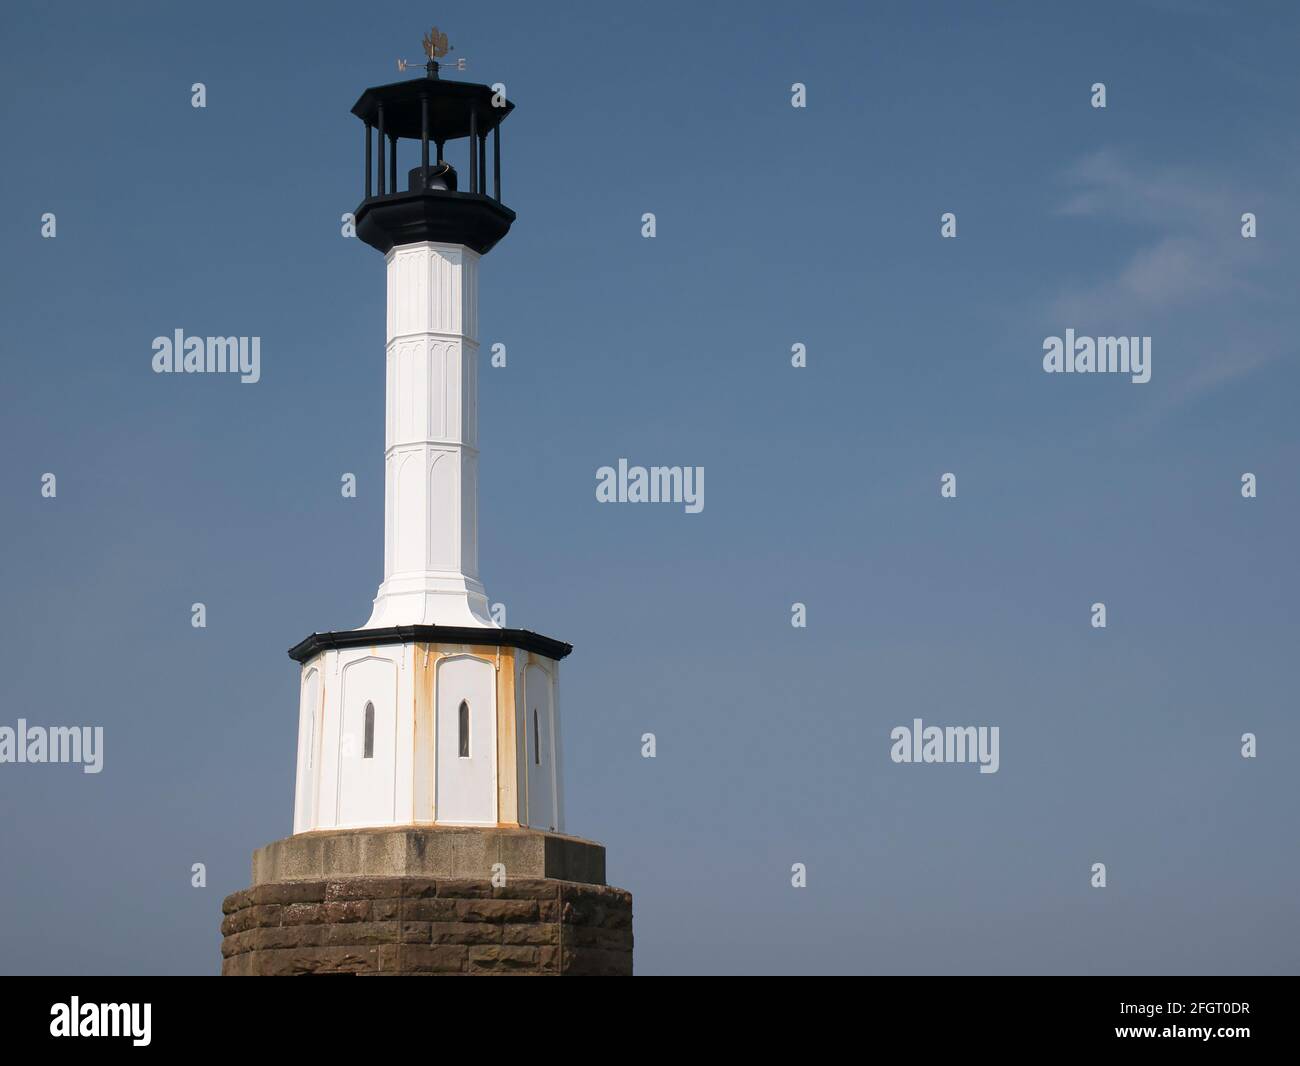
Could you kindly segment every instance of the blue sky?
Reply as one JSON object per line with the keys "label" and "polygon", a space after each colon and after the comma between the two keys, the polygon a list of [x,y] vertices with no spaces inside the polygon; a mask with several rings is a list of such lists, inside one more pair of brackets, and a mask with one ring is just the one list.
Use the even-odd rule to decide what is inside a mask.
{"label": "blue sky", "polygon": [[[3,724],[103,725],[106,768],[0,765],[0,902],[0,971],[216,973],[220,897],[247,884],[250,850],[291,831],[297,671],[284,651],[310,632],[362,625],[382,574],[383,259],[338,229],[362,194],[361,128],[349,109],[364,87],[387,82],[435,17],[480,82],[504,81],[517,108],[503,129],[503,197],[520,217],[481,270],[481,338],[508,345],[507,369],[480,368],[480,563],[489,598],[507,603],[510,623],[574,643],[561,683],[568,829],[608,845],[610,880],[635,894],[638,972],[1295,972],[1296,852],[1297,352],[1297,15],[1291,4],[1125,4],[534,5],[320,4],[309,15],[272,5],[10,4],[0,16],[3,182],[0,449]],[[1000,727],[1000,772],[891,763],[889,730],[914,720]],[[259,383],[150,372],[151,339],[174,331],[262,337]],[[1042,339],[1065,331],[1152,337],[1152,381],[1042,373]],[[706,508],[597,504],[594,471],[618,460],[706,467]],[[1088,625],[1092,602],[1107,602],[1107,629]],[[207,603],[208,629],[189,626],[192,602]],[[938,237],[944,211],[957,213],[958,238]],[[40,498],[43,472],[58,474],[58,499]],[[358,474],[358,499],[340,497],[342,473]],[[191,863],[207,863],[208,888],[190,887]],[[1241,733],[1259,736],[1258,758],[1240,757]],[[808,628],[789,626],[794,601],[808,604]],[[790,107],[791,83],[807,84],[808,108]],[[1108,887],[1089,887],[1092,863],[1107,863]],[[938,496],[945,471],[958,475],[958,498]],[[640,758],[642,733],[657,734],[658,758]],[[1107,108],[1088,106],[1092,83],[1107,84]],[[807,863],[808,888],[790,887],[793,862]],[[808,345],[808,368],[790,368],[794,342]],[[1258,215],[1258,238],[1240,238],[1245,211]],[[1258,475],[1258,499],[1238,492],[1245,471]],[[58,237],[40,238],[44,212],[57,213]],[[189,106],[193,82],[206,83],[208,107]],[[641,239],[642,213],[656,213],[657,237]]]}

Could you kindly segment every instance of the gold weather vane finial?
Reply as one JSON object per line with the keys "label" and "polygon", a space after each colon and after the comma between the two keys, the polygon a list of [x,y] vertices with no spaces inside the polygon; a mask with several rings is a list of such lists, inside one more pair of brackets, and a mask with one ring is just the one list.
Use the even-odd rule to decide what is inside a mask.
{"label": "gold weather vane finial", "polygon": [[440,32],[435,25],[422,39],[423,49],[427,58],[432,62],[442,58],[451,50],[446,33]]}
{"label": "gold weather vane finial", "polygon": [[[464,71],[468,62],[463,58],[443,64],[437,62],[455,48],[449,44],[447,35],[434,26],[422,38],[423,51],[426,57],[425,69],[428,77],[437,79],[440,68]],[[411,65],[406,59],[397,59],[397,68],[399,72],[406,72]]]}

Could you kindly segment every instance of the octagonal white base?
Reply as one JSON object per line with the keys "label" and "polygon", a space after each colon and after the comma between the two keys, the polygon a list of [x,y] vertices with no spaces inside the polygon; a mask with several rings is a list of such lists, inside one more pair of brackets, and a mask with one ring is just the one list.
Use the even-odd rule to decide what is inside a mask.
{"label": "octagonal white base", "polygon": [[512,646],[413,642],[326,648],[302,663],[294,833],[337,828],[406,825],[523,826],[560,832],[564,830],[558,710],[558,661]]}

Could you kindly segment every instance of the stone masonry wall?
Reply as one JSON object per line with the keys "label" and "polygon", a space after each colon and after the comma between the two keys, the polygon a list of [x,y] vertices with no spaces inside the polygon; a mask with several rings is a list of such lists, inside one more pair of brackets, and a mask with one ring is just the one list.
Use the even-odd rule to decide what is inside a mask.
{"label": "stone masonry wall", "polygon": [[623,889],[547,879],[518,880],[498,889],[487,881],[386,877],[277,882],[255,886],[229,896],[223,903],[222,975],[374,975],[401,974],[632,975],[632,897]]}

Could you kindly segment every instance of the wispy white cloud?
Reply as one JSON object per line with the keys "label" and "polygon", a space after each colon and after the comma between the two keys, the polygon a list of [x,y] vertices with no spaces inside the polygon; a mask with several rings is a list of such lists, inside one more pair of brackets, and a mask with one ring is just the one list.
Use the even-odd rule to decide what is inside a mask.
{"label": "wispy white cloud", "polygon": [[[1107,149],[1081,158],[1062,175],[1067,191],[1058,213],[1075,221],[1134,231],[1104,276],[1063,287],[1047,300],[1047,318],[1057,329],[1069,326],[1085,332],[1153,335],[1167,384],[1159,414],[1238,380],[1295,351],[1296,316],[1282,329],[1275,314],[1256,315],[1255,311],[1288,302],[1295,278],[1293,240],[1276,228],[1290,213],[1270,210],[1270,199],[1214,174],[1183,168],[1157,168],[1138,165]],[[1252,211],[1260,218],[1261,236],[1249,241],[1240,236],[1242,211]]]}

